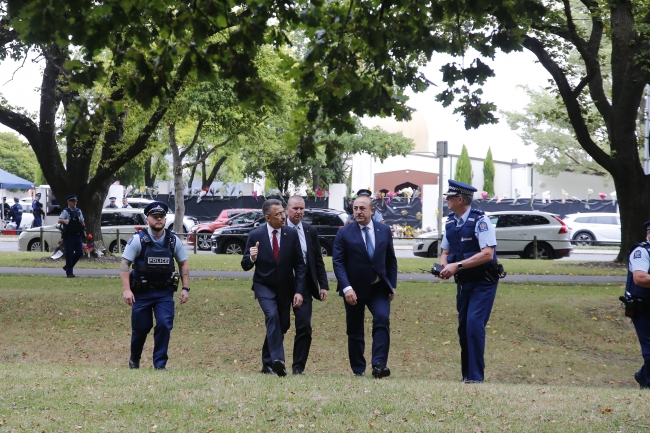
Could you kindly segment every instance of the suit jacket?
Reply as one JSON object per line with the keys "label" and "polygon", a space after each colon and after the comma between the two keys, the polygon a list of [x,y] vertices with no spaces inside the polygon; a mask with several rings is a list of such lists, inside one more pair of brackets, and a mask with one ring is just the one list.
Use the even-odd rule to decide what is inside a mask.
{"label": "suit jacket", "polygon": [[[281,235],[279,244],[280,254],[278,262],[274,259],[272,246],[268,233],[267,224],[263,224],[250,232],[241,265],[246,272],[255,266],[252,289],[257,297],[275,298],[279,302],[286,302],[291,300],[296,292],[305,296],[305,281],[306,269],[302,254],[298,234],[295,229],[285,226],[280,231]],[[258,258],[253,262],[250,256],[250,249],[259,241]]]}
{"label": "suit jacket", "polygon": [[317,230],[308,223],[302,222],[303,229],[305,233],[305,237],[307,246],[307,258],[306,293],[312,295],[315,299],[320,300],[320,289],[329,290],[328,280],[321,252]]}
{"label": "suit jacket", "polygon": [[337,289],[342,297],[344,288],[350,286],[354,289],[358,299],[362,300],[369,297],[372,289],[371,287],[377,276],[387,285],[391,292],[395,292],[397,281],[397,262],[394,250],[391,230],[388,226],[380,223],[373,222],[375,238],[375,249],[372,261],[369,257],[359,224],[356,221],[339,229],[334,242],[332,255],[334,272],[338,281]]}

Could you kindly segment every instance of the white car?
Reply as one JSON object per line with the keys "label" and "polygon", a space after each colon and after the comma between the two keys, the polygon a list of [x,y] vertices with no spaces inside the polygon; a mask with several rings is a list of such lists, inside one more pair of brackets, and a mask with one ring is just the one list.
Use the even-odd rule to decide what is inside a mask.
{"label": "white car", "polygon": [[[102,209],[101,226],[103,241],[104,245],[108,245],[108,250],[113,253],[118,253],[117,235],[119,229],[120,243],[123,249],[129,240],[136,231],[147,226],[146,221],[141,209]],[[20,235],[18,241],[18,247],[19,251],[28,251],[37,252],[41,251],[41,228],[32,228],[27,230],[23,230]],[[42,228],[45,251],[53,251],[56,247],[61,239],[61,231],[55,226],[43,226]]]}
{"label": "white car", "polygon": [[[183,229],[184,233],[191,233],[191,228],[200,223],[198,219],[194,217],[185,215],[183,219]],[[127,199],[129,204],[134,208],[138,208],[143,209],[150,203],[154,201],[149,199],[139,198],[135,198],[131,197]],[[169,210],[166,216],[166,229],[172,229],[174,223],[175,215],[173,211]],[[116,205],[121,206],[121,199]]]}
{"label": "white car", "polygon": [[[518,256],[522,258],[533,258],[533,242],[535,235],[537,238],[537,259],[551,259],[569,256],[573,250],[570,240],[570,231],[566,224],[555,215],[549,213],[536,211],[501,211],[497,212],[486,213],[495,228],[497,240],[497,256]],[[414,255],[422,257],[437,257],[437,232],[434,231],[418,236],[413,248]]]}
{"label": "white car", "polygon": [[621,234],[620,215],[616,213],[579,213],[577,214],[570,214],[565,216],[564,221],[572,230],[572,238],[576,245],[585,246],[595,244],[611,243],[618,244],[621,240]]}

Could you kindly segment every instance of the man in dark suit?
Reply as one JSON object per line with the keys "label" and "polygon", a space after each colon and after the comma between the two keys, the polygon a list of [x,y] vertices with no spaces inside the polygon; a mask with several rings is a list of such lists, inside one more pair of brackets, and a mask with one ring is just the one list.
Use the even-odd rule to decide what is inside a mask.
{"label": "man in dark suit", "polygon": [[246,272],[255,266],[252,289],[265,315],[266,335],[262,350],[262,373],[275,374],[286,377],[283,338],[290,326],[290,318],[291,306],[298,307],[302,304],[305,291],[305,276],[306,270],[297,230],[285,226],[286,217],[281,200],[271,199],[265,202],[262,209],[267,223],[250,232],[241,265]]}
{"label": "man in dark suit", "polygon": [[296,334],[294,342],[293,361],[292,370],[293,374],[303,374],[309,353],[312,337],[311,319],[312,315],[312,297],[323,302],[327,297],[329,286],[316,229],[306,222],[302,221],[305,209],[304,199],[300,196],[292,196],[287,203],[288,218],[287,225],[297,230],[300,242],[303,258],[307,267],[306,276],[305,294],[302,305],[294,308]]}
{"label": "man in dark suit", "polygon": [[344,297],[345,302],[349,357],[352,370],[356,376],[364,376],[367,362],[364,357],[364,314],[366,305],[373,316],[372,373],[374,378],[382,378],[391,375],[387,364],[390,342],[390,303],[395,295],[397,275],[397,263],[393,245],[391,230],[387,225],[373,222],[372,217],[375,208],[370,197],[360,196],[355,199],[353,206],[354,222],[339,229],[334,242],[332,258],[334,270],[338,283],[339,294]]}

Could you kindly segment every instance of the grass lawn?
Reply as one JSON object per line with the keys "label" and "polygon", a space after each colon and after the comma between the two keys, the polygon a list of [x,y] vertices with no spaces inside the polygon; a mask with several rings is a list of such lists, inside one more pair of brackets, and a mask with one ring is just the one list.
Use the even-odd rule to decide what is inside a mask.
{"label": "grass lawn", "polygon": [[[587,275],[610,276],[626,276],[626,270],[624,266],[608,262],[553,261],[539,260],[505,259],[501,261],[509,274],[544,275]],[[217,271],[241,271],[241,256],[218,255],[212,254],[189,254],[190,270]],[[56,261],[42,259],[51,257],[49,253],[13,252],[1,252],[0,257],[0,266],[21,267],[42,267],[61,268],[65,262],[61,259]],[[398,269],[400,273],[421,273],[423,269],[430,269],[435,259],[415,258],[398,258]],[[88,261],[82,260],[76,266],[80,268],[118,268],[118,263],[103,263],[96,261]],[[325,258],[326,269],[331,272],[332,268],[331,258]]]}
{"label": "grass lawn", "polygon": [[[8,431],[302,431],[472,431],[645,431],[650,428],[648,392],[641,392],[632,377],[642,361],[634,330],[618,304],[621,285],[501,285],[487,332],[486,384],[460,385],[459,349],[456,336],[455,287],[449,283],[403,282],[392,305],[390,365],[393,375],[381,381],[352,377],[348,365],[343,300],[336,295],[314,306],[313,344],[305,376],[280,379],[259,374],[260,350],[264,335],[264,318],[250,291],[250,280],[205,279],[193,281],[190,303],[177,306],[167,374],[150,369],[152,344],[150,335],[139,371],[129,371],[130,310],[122,301],[118,278],[80,278],[42,277],[30,284],[21,276],[0,276],[0,431]],[[293,327],[285,342],[286,359],[291,361]],[[370,350],[370,316],[366,333]]]}

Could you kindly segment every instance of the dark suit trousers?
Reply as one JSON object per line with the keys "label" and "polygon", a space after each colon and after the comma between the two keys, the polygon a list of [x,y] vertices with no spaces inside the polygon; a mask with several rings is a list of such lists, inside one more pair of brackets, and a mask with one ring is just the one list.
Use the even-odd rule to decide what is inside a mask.
{"label": "dark suit trousers", "polygon": [[372,346],[372,367],[387,367],[390,342],[390,292],[385,282],[381,281],[373,286],[373,290],[368,298],[363,300],[358,300],[356,305],[351,305],[344,300],[346,315],[348,342],[348,348],[351,368],[355,374],[365,372],[366,368],[366,361],[364,357],[365,342],[364,337],[364,314],[366,305],[373,317],[372,332],[373,341]]}
{"label": "dark suit trousers", "polygon": [[266,335],[262,350],[262,359],[263,367],[271,367],[274,360],[278,360],[285,361],[283,342],[284,335],[290,327],[291,300],[288,300],[282,304],[278,303],[277,298],[270,298],[258,297],[258,301],[265,315]]}
{"label": "dark suit trousers", "polygon": [[295,323],[296,333],[294,341],[293,358],[293,362],[292,369],[303,373],[305,368],[312,340],[312,329],[311,324],[313,297],[307,294],[303,298],[303,302],[301,306],[293,309],[295,316]]}

